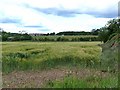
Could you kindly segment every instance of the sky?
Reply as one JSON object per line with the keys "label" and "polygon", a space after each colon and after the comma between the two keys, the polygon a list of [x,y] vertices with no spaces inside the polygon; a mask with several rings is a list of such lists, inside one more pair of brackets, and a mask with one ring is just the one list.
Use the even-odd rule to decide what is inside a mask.
{"label": "sky", "polygon": [[5,31],[10,32],[18,33],[18,32],[23,30],[27,32],[28,33],[49,33],[54,32],[56,33],[64,31],[90,31],[93,29],[98,29],[102,27],[110,20],[118,17],[118,4],[119,0],[0,0],[0,28],[3,28]]}

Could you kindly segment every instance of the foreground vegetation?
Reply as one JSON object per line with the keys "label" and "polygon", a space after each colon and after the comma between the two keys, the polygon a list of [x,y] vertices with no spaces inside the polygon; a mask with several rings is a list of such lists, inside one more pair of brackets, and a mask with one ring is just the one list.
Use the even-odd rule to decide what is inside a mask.
{"label": "foreground vegetation", "polygon": [[[108,64],[101,66],[101,61],[99,57],[102,55],[100,53],[102,48],[97,45],[101,43],[99,42],[33,42],[2,42],[3,47],[2,50],[3,57],[2,62],[3,68],[2,66],[4,80],[3,83],[4,87],[9,87],[8,84],[14,84],[18,83],[19,84],[15,85],[11,85],[11,87],[16,87],[20,85],[20,87],[39,87],[66,88],[83,88],[106,87],[117,87],[117,72],[107,71],[107,68],[105,69],[102,68],[108,67]],[[35,72],[40,72],[39,74],[41,83],[43,80],[44,82],[42,86],[39,82],[35,84],[39,84],[38,86],[36,86],[31,82],[36,82],[36,78],[31,81],[31,77],[35,77],[33,73],[37,73]],[[51,80],[52,76],[54,76],[54,73],[59,73],[57,74],[59,75],[54,77],[57,78]],[[61,69],[65,70],[69,70],[68,71],[65,75],[61,70]],[[6,78],[13,76],[15,77],[11,80]],[[62,74],[63,74],[62,79],[61,81],[59,74]],[[46,76],[46,72],[48,72],[48,76],[47,76],[45,80],[44,76]],[[20,84],[19,81],[16,81],[20,79],[19,77],[21,77],[21,82]],[[32,73],[28,75],[27,76],[27,72]],[[19,73],[19,72],[23,72],[24,73],[20,74]],[[26,80],[28,81],[23,81],[27,79],[26,78],[30,78]],[[22,84],[25,82],[27,82],[26,84]],[[94,72],[90,70],[95,70]],[[53,74],[52,75],[52,71],[53,69]],[[56,70],[55,72],[54,70],[55,68]],[[87,69],[87,71],[85,70],[83,69]],[[17,77],[15,76],[13,75],[17,75]],[[29,77],[29,75],[33,75],[31,76]],[[82,76],[82,78],[78,78]],[[15,73],[12,75],[10,74]],[[45,72],[44,73],[44,74],[41,73]],[[47,78],[51,78],[49,79],[47,79]],[[85,76],[88,75],[87,77]],[[18,78],[17,80],[15,79]]]}
{"label": "foreground vegetation", "polygon": [[74,66],[93,67],[97,65],[96,63],[99,63],[100,49],[100,47],[96,45],[100,42],[65,42],[48,42],[44,43],[32,42],[3,42],[3,62],[3,72],[11,72],[15,70],[27,70],[42,69],[53,68],[58,67],[62,65],[67,66]]}
{"label": "foreground vegetation", "polygon": [[[117,88],[118,86],[118,63],[119,57],[120,35],[119,24],[120,20],[116,19],[112,19],[114,20],[109,21],[107,25],[104,27],[98,30],[99,32],[99,38],[98,37],[98,36],[66,36],[34,36],[32,37],[30,36],[29,40],[36,41],[55,41],[57,42],[3,42],[2,44],[3,48],[2,49],[2,56],[3,54],[2,60],[3,79],[5,80],[3,83],[6,88],[6,86],[11,87],[9,86],[14,87],[19,84],[20,84],[20,88],[21,87],[37,87],[33,83],[34,82],[38,79],[40,82],[45,81],[43,86],[41,83],[36,83],[38,88],[39,87],[62,88],[111,88]],[[20,40],[18,37],[19,41],[24,40],[26,40],[24,36],[25,35],[21,36],[19,33]],[[15,38],[11,37],[5,39],[5,41],[12,40],[14,41]],[[98,41],[99,39],[102,41],[105,43],[101,45],[101,43],[99,42],[89,42],[92,41]],[[88,42],[73,42],[74,41],[90,41]],[[11,77],[14,76],[14,77],[11,82],[9,78],[10,77]],[[25,82],[19,83],[19,81],[18,80],[21,80]],[[32,77],[33,81],[29,81]],[[54,75],[58,75],[57,76],[53,78]],[[28,82],[27,85],[23,83]],[[29,38],[29,34],[24,34],[27,35]],[[61,72],[61,69],[63,69],[63,72]],[[26,80],[27,77],[27,82],[23,80]],[[58,41],[62,41],[62,42],[58,42]],[[27,76],[32,75],[29,77]],[[4,35],[7,36],[7,34]],[[38,74],[38,76],[35,75]],[[67,72],[65,71],[68,70]],[[40,73],[35,73],[38,72]],[[46,77],[43,76],[45,75]]]}
{"label": "foreground vegetation", "polygon": [[64,79],[62,80],[49,81],[46,85],[46,86],[43,87],[54,88],[112,88],[110,87],[114,88],[112,87],[117,88],[118,86],[118,79],[117,75],[115,76],[111,75],[111,76],[104,77],[98,76],[91,76],[84,78],[79,78],[72,76],[62,78]]}

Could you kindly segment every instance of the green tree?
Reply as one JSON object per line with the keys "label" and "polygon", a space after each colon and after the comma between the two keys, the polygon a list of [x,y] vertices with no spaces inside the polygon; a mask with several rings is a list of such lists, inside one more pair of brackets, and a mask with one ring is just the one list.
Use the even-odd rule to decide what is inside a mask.
{"label": "green tree", "polygon": [[116,35],[116,34],[120,33],[120,19],[115,19],[108,21],[108,22],[104,27],[100,28],[99,37],[99,39],[105,43],[106,42]]}
{"label": "green tree", "polygon": [[108,39],[108,37],[109,37],[107,28],[103,27],[99,29],[101,30],[100,31],[98,37],[99,35],[99,39],[105,43]]}

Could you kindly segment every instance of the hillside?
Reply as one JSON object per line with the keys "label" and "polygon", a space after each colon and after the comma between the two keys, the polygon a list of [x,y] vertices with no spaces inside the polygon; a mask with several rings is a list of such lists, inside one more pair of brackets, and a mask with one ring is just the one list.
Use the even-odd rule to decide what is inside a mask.
{"label": "hillside", "polygon": [[119,51],[120,53],[120,34],[119,34],[117,35],[116,35],[111,39],[107,41],[107,42],[102,45],[102,49],[101,60],[102,67],[106,67],[107,70],[115,70],[116,71],[118,66],[118,62],[120,54]]}

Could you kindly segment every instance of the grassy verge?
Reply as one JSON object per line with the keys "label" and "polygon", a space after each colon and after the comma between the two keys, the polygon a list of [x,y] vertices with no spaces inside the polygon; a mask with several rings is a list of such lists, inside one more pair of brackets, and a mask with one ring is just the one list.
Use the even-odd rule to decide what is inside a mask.
{"label": "grassy verge", "polygon": [[104,78],[99,77],[101,76],[97,77],[99,76],[90,76],[83,79],[82,78],[78,79],[79,78],[72,76],[67,77],[63,78],[63,80],[50,81],[48,82],[47,83],[44,87],[51,88],[117,88],[118,86],[118,80],[117,76],[115,77],[116,76],[111,76]]}

